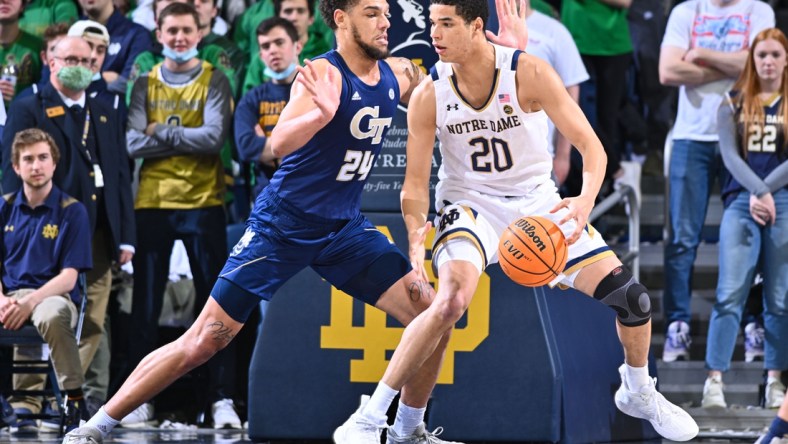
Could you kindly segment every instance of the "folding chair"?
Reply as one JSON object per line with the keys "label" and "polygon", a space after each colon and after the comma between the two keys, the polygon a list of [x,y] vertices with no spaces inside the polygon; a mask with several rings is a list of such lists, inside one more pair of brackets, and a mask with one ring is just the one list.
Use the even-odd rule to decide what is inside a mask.
{"label": "folding chair", "polygon": [[[8,392],[9,395],[54,396],[58,406],[57,414],[40,413],[34,414],[17,414],[19,419],[59,419],[59,435],[63,436],[66,416],[66,399],[60,388],[51,360],[48,356],[47,359],[35,360],[12,360],[10,367],[3,366],[1,372],[15,374],[31,374],[40,373],[47,374],[50,389],[38,390],[12,390]],[[34,325],[28,323],[18,330],[12,331],[0,328],[0,346],[12,347],[18,345],[47,345],[43,338],[38,332]],[[80,342],[87,302],[87,290],[86,277],[84,273],[79,273],[77,282],[77,286],[81,297],[75,334],[78,346]]]}

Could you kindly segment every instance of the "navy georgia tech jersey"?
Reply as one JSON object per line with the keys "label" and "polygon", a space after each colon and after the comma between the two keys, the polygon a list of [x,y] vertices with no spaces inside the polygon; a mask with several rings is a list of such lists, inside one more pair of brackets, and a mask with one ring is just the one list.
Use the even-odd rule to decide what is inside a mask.
{"label": "navy georgia tech jersey", "polygon": [[286,157],[272,179],[270,185],[279,196],[304,212],[330,219],[352,219],[360,210],[361,194],[397,108],[400,97],[399,87],[394,73],[385,61],[378,61],[380,80],[376,85],[367,85],[351,72],[337,51],[331,51],[318,58],[325,58],[341,72],[342,88],[338,110],[334,118],[304,146]]}

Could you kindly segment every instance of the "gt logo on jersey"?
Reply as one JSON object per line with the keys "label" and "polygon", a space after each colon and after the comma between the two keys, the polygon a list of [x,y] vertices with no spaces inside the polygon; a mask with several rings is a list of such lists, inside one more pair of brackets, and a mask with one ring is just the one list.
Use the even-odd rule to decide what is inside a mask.
{"label": "gt logo on jersey", "polygon": [[246,228],[246,229],[243,235],[239,240],[235,246],[234,246],[230,256],[236,256],[242,252],[249,244],[253,238],[255,234],[250,228]]}
{"label": "gt logo on jersey", "polygon": [[[379,114],[379,106],[373,107],[364,107],[357,112],[350,123],[350,130],[352,135],[356,138],[361,140],[372,138],[372,144],[380,144],[382,140],[383,134],[386,128],[391,125],[392,118],[378,118]],[[367,131],[361,129],[362,120],[366,123]],[[364,118],[369,116],[369,120]]]}

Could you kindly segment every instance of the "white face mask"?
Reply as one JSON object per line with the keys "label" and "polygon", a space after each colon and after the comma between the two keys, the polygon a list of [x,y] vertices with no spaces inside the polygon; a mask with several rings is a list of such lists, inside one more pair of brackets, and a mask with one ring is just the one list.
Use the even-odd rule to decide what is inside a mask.
{"label": "white face mask", "polygon": [[172,59],[176,63],[180,65],[188,62],[194,58],[198,55],[198,51],[196,46],[190,49],[185,51],[179,52],[163,44],[162,56],[163,55],[167,58]]}
{"label": "white face mask", "polygon": [[266,66],[264,70],[264,75],[269,78],[276,80],[283,80],[288,78],[296,69],[297,65],[293,63],[284,70],[280,72],[275,71]]}

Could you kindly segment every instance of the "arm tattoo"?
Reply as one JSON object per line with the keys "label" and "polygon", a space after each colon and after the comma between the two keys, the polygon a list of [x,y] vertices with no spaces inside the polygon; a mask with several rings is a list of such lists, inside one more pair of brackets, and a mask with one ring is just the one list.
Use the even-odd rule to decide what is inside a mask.
{"label": "arm tattoo", "polygon": [[226,326],[220,321],[216,321],[207,325],[206,328],[207,330],[211,330],[211,334],[214,340],[221,341],[228,343],[234,338],[233,330]]}
{"label": "arm tattoo", "polygon": [[403,67],[403,71],[405,75],[408,79],[410,83],[407,91],[400,96],[408,97],[424,77],[423,73],[419,67],[411,60],[402,57],[402,61],[405,66]]}
{"label": "arm tattoo", "polygon": [[412,301],[419,301],[422,297],[429,301],[432,299],[432,287],[428,283],[418,280],[413,282],[409,285],[408,292],[409,296]]}

